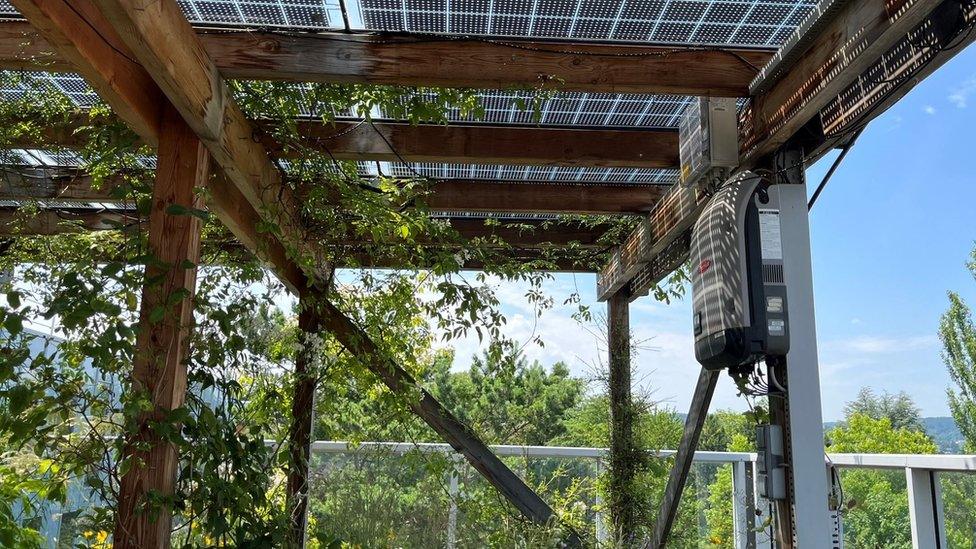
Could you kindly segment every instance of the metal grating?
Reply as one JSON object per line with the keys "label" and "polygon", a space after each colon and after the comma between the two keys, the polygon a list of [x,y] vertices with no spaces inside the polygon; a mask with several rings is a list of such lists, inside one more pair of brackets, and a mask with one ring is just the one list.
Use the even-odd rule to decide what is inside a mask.
{"label": "metal grating", "polygon": [[815,0],[469,0],[352,0],[347,3],[351,16],[367,30],[519,37],[717,45],[776,46],[784,41],[817,1]]}
{"label": "metal grating", "polygon": [[379,163],[378,171],[380,175],[406,178],[419,176],[443,179],[478,179],[508,181],[571,182],[606,182],[671,184],[677,181],[677,170],[667,169],[607,168],[579,167],[525,166],[427,163]]}
{"label": "metal grating", "polygon": [[[300,29],[344,29],[340,0],[176,0],[191,23],[202,24],[218,24],[253,27],[280,27]],[[0,0],[0,16],[9,17],[20,17],[19,13],[8,0]]]}
{"label": "metal grating", "polygon": [[[358,30],[538,38],[709,45],[778,46],[786,40],[815,4],[817,0],[345,0],[350,30]],[[198,24],[305,29],[345,29],[341,0],[177,0],[189,21]],[[19,17],[18,11],[7,0],[0,0],[0,16]]]}

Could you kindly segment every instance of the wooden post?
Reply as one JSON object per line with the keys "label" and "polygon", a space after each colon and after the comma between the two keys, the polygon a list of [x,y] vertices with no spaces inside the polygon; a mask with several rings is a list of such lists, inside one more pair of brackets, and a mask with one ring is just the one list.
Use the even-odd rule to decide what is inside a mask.
{"label": "wooden post", "polygon": [[292,421],[289,433],[289,450],[290,456],[286,495],[286,507],[290,517],[289,547],[303,548],[306,544],[309,483],[309,470],[317,377],[318,373],[314,367],[316,360],[321,358],[322,346],[317,343],[322,334],[322,320],[318,310],[319,294],[314,290],[306,288],[300,297],[298,321],[302,345],[297,354],[295,364],[295,382],[292,407]]}
{"label": "wooden post", "polygon": [[644,548],[649,549],[664,549],[677,515],[681,497],[694,457],[698,443],[707,415],[709,406],[721,371],[701,369],[692,400],[680,443],[676,453],[655,526],[654,537]]}
{"label": "wooden post", "polygon": [[[206,184],[209,174],[209,154],[175,110],[164,108],[149,223],[149,250],[153,257],[147,265],[140,312],[140,321],[130,389],[133,396],[143,396],[151,402],[153,410],[142,414],[128,437],[123,459],[132,465],[121,480],[114,536],[114,548],[159,548],[170,547],[171,510],[165,499],[174,495],[178,459],[176,448],[153,429],[152,422],[165,422],[169,412],[183,406],[187,385],[186,363],[192,319],[192,300],[196,282],[196,265],[199,260],[201,218],[176,209],[199,208],[202,204],[193,188]],[[149,504],[146,497],[163,498],[160,505]]]}
{"label": "wooden post", "polygon": [[633,544],[636,528],[635,511],[637,503],[634,496],[634,479],[642,455],[634,438],[635,407],[632,400],[631,377],[631,349],[629,319],[629,305],[630,297],[626,291],[618,291],[608,301],[609,406],[610,410],[609,487],[608,499],[613,536],[616,543],[626,546]]}

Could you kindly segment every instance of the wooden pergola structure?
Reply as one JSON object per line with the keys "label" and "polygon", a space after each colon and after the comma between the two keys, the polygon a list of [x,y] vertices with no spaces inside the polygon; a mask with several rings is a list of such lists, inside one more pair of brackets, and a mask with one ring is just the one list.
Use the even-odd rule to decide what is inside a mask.
{"label": "wooden pergola structure", "polygon": [[[336,159],[361,161],[368,172],[407,177],[417,171],[432,178],[431,208],[441,212],[465,238],[494,234],[518,248],[596,247],[604,228],[546,224],[533,234],[484,224],[483,215],[537,222],[547,213],[643,216],[639,228],[609,255],[598,277],[599,297],[609,303],[611,415],[619,423],[630,398],[628,305],[686,260],[690,230],[706,197],[675,184],[679,158],[676,120],[692,96],[739,97],[740,169],[767,170],[778,183],[796,183],[796,173],[832,149],[846,146],[865,125],[976,38],[976,0],[780,0],[566,1],[567,14],[538,14],[535,1],[525,3],[532,13],[454,13],[444,4],[445,19],[423,14],[413,28],[407,4],[357,6],[360,26],[349,23],[348,1],[338,11],[321,8],[300,26],[288,23],[290,5],[278,1],[284,21],[246,20],[241,0],[221,0],[242,17],[209,20],[192,0],[11,0],[16,10],[0,23],[0,69],[79,74],[143,142],[156,148],[155,182],[149,219],[139,219],[132,209],[91,209],[85,204],[112,201],[111,185],[93,190],[88,175],[72,167],[19,169],[8,173],[0,201],[57,200],[59,212],[41,212],[29,230],[38,235],[59,232],[58,220],[70,216],[87,229],[113,228],[121,218],[147,222],[150,248],[161,262],[147,273],[165,280],[144,290],[134,385],[148,391],[157,410],[145,416],[139,438],[149,444],[122,482],[114,540],[117,547],[165,547],[169,542],[171,519],[165,511],[154,520],[138,510],[147,492],[172,493],[178,456],[148,428],[151,418],[183,404],[187,384],[184,357],[192,301],[187,297],[159,323],[148,323],[148,314],[176,291],[193,292],[201,244],[201,220],[168,213],[170,205],[208,209],[303,302],[299,326],[309,332],[328,330],[397,393],[417,389],[414,378],[379,352],[365,332],[326,299],[335,265],[297,260],[289,250],[307,247],[299,200],[275,163],[288,152],[261,130],[262,121],[247,119],[227,88],[229,78],[486,89],[539,88],[554,90],[540,123],[528,123],[507,106],[491,107],[487,123],[460,119],[448,125],[413,125],[392,120],[298,123],[305,144],[326,147]],[[441,404],[423,390],[411,407],[525,515],[541,523],[552,519],[552,510]],[[313,379],[305,379],[296,389],[292,435],[294,457],[288,490],[299,544],[303,535]],[[74,147],[74,121],[48,129],[40,142],[15,143],[19,148]],[[612,451],[627,447],[630,426],[613,429]],[[0,208],[0,234],[6,232],[13,206]],[[280,237],[257,230],[263,219],[280,227]],[[485,101],[494,104],[511,97],[497,91],[484,91]],[[674,509],[666,505],[658,529],[667,532]],[[206,205],[193,193],[198,186],[210,188]],[[690,463],[676,466],[679,490]],[[309,357],[298,357],[299,377]],[[596,270],[569,263],[565,270]]]}

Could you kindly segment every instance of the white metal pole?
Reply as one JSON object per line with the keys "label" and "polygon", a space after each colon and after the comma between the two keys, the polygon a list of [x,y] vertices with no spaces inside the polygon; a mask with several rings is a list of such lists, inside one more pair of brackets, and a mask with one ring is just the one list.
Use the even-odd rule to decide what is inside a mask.
{"label": "white metal pole", "polygon": [[756,530],[755,534],[756,546],[757,549],[772,549],[771,523],[767,524],[771,517],[771,506],[769,500],[765,499],[760,493],[758,484],[759,476],[757,471],[758,465],[754,459],[748,466],[752,469],[753,500],[755,505],[754,510],[758,509],[763,514],[752,517],[750,526]]}
{"label": "white metal pole", "polygon": [[746,463],[741,461],[731,464],[733,487],[733,509],[734,545],[735,549],[748,549],[748,532],[751,525],[746,503],[747,494],[746,485]]}
{"label": "white metal pole", "polygon": [[789,313],[790,349],[787,356],[788,399],[791,459],[790,469],[793,485],[793,498],[796,544],[799,549],[817,549],[830,547],[830,524],[828,516],[828,479],[824,461],[823,426],[817,345],[808,212],[806,186],[802,181],[772,186],[770,193],[778,192],[785,280],[787,284],[787,305]]}
{"label": "white metal pole", "polygon": [[459,486],[458,475],[455,462],[450,471],[449,498],[449,509],[447,531],[447,549],[455,549],[456,545],[456,533],[458,509],[457,500],[459,493]]}
{"label": "white metal pole", "polygon": [[[595,528],[596,538],[599,546],[603,546],[607,541],[607,532],[605,520],[605,513],[603,507],[603,498],[598,488],[595,492],[595,505],[597,509],[595,513]],[[601,458],[596,458],[595,463],[595,474],[598,483],[603,471],[603,463]]]}
{"label": "white metal pole", "polygon": [[918,549],[945,549],[946,545],[941,488],[937,472],[923,469],[905,468],[906,475],[913,548]]}

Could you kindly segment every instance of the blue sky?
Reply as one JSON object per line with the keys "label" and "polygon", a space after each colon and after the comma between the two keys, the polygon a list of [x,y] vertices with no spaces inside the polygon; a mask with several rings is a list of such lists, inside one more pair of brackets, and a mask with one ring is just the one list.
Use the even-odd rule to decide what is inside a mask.
{"label": "blue sky", "polygon": [[[976,306],[976,283],[963,266],[976,239],[976,137],[976,48],[970,47],[929,77],[868,127],[818,200],[811,217],[812,248],[824,416],[827,421],[841,417],[843,405],[863,387],[910,393],[926,415],[949,415],[944,392],[950,382],[941,359],[937,333],[940,316],[946,308],[946,290],[955,289]],[[658,400],[686,411],[698,369],[693,353],[688,300],[667,306],[645,297],[632,304],[632,326],[636,338],[647,341],[649,348],[637,356],[635,379]],[[568,308],[556,307],[536,323],[524,304],[524,287],[504,283],[498,287],[509,320],[508,335],[527,342],[534,330],[546,341],[546,347],[526,346],[526,354],[547,364],[563,359],[579,375],[587,375],[604,352],[596,338],[570,318]],[[558,303],[575,289],[599,312],[606,306],[596,302],[594,275],[559,275],[546,286]],[[723,377],[713,407],[744,409],[728,379]],[[456,368],[465,368],[479,345],[472,339],[457,345]],[[811,193],[836,153],[830,154],[807,172]]]}

